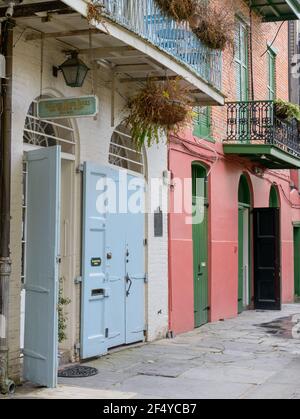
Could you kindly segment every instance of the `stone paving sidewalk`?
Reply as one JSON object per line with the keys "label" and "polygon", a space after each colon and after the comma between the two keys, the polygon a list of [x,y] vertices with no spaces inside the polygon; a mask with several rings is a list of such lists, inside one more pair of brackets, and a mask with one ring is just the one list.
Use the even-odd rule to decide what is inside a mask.
{"label": "stone paving sidewalk", "polygon": [[72,379],[60,379],[58,390],[34,389],[28,385],[17,391],[14,397],[25,398],[89,398],[108,399],[187,398],[223,398],[243,399],[254,398],[269,398],[300,399],[300,331],[300,304],[286,305],[281,312],[246,312],[235,319],[207,325],[190,333],[178,336],[174,339],[161,341],[150,344],[123,350],[109,355],[88,364],[99,369],[99,375],[90,378]]}

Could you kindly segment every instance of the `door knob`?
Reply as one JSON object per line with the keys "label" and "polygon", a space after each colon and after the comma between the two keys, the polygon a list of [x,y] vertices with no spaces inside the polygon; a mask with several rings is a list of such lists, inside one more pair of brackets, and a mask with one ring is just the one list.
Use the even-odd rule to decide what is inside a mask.
{"label": "door knob", "polygon": [[110,252],[108,253],[107,254],[107,259],[110,260],[112,259],[112,253]]}

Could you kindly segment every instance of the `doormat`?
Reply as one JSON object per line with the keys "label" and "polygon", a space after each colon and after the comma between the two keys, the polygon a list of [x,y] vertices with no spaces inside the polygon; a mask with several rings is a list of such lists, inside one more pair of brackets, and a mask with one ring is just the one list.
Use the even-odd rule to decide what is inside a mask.
{"label": "doormat", "polygon": [[58,377],[61,378],[82,378],[94,376],[98,374],[98,370],[95,368],[85,366],[77,365],[76,366],[68,367],[58,372]]}

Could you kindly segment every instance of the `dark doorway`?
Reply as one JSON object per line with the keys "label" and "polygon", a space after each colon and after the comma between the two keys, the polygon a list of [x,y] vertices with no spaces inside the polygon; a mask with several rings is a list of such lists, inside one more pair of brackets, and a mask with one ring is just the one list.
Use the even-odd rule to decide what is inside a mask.
{"label": "dark doorway", "polygon": [[276,208],[258,208],[254,210],[254,292],[255,308],[265,310],[281,310],[281,282],[280,273],[281,269],[280,256],[280,209]]}

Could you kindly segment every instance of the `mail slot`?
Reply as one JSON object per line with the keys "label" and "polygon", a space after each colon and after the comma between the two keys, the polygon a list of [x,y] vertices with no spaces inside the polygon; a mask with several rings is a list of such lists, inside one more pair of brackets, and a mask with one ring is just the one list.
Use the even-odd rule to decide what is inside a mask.
{"label": "mail slot", "polygon": [[92,294],[91,292],[92,297],[100,297],[105,296],[105,290],[103,289],[96,289],[92,290]]}

